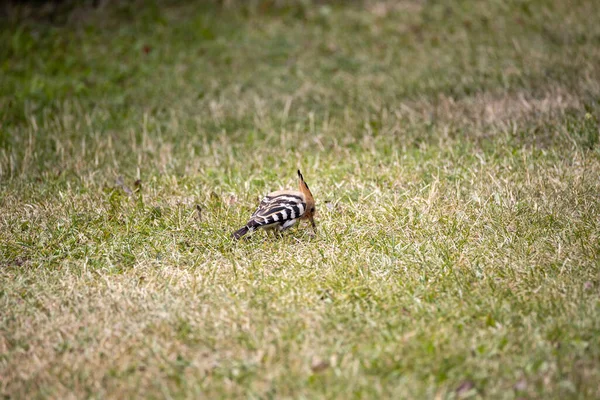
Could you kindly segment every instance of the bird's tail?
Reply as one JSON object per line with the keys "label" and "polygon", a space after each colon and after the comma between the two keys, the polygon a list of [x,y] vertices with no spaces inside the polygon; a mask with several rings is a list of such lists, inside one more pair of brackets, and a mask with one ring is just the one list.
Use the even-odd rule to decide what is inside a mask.
{"label": "bird's tail", "polygon": [[238,240],[248,232],[249,228],[246,226],[245,226],[240,229],[236,231],[232,234],[232,237],[237,240]]}

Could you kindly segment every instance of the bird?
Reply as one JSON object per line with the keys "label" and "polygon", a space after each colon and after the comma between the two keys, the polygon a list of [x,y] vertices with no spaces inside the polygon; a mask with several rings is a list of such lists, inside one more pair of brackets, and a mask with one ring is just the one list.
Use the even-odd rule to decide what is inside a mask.
{"label": "bird", "polygon": [[314,221],[315,207],[315,201],[309,187],[304,180],[305,179],[299,169],[297,172],[299,180],[299,191],[285,190],[276,191],[269,194],[264,197],[256,210],[252,215],[246,225],[233,233],[232,237],[237,240],[241,239],[245,235],[259,229],[275,230],[280,232],[290,228],[300,219],[309,220],[315,233],[316,231],[316,225]]}

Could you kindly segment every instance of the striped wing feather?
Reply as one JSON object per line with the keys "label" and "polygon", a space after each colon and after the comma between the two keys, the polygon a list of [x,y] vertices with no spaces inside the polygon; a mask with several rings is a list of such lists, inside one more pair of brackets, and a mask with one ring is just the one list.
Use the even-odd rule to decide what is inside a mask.
{"label": "striped wing feather", "polygon": [[261,202],[259,206],[252,216],[247,226],[254,229],[275,225],[280,225],[284,227],[291,226],[291,224],[286,222],[295,220],[303,215],[306,210],[306,203],[304,199],[304,195],[300,192],[292,191],[277,191],[266,196]]}

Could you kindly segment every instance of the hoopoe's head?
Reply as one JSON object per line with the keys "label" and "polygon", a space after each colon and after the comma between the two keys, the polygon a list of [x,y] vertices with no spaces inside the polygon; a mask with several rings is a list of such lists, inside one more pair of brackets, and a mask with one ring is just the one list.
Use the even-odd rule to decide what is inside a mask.
{"label": "hoopoe's head", "polygon": [[301,173],[299,169],[297,172],[299,177],[299,186],[300,192],[304,195],[307,209],[302,218],[303,219],[309,219],[312,225],[313,229],[317,229],[314,220],[314,215],[316,211],[315,208],[315,201],[312,194]]}

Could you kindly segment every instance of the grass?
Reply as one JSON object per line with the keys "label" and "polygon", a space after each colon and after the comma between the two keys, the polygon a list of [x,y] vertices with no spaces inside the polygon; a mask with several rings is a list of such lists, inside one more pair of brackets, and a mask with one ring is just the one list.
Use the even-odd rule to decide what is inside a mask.
{"label": "grass", "polygon": [[[174,3],[108,3],[98,8],[10,6],[5,8],[0,38],[0,390],[6,398],[128,397],[395,398],[599,398],[600,366],[600,10],[590,2],[532,1],[499,2],[324,2]],[[273,190],[295,187],[295,170],[300,167],[317,200],[318,235],[312,238],[305,224],[276,239],[258,232],[247,241],[233,242],[228,235],[244,223],[262,195]]]}

